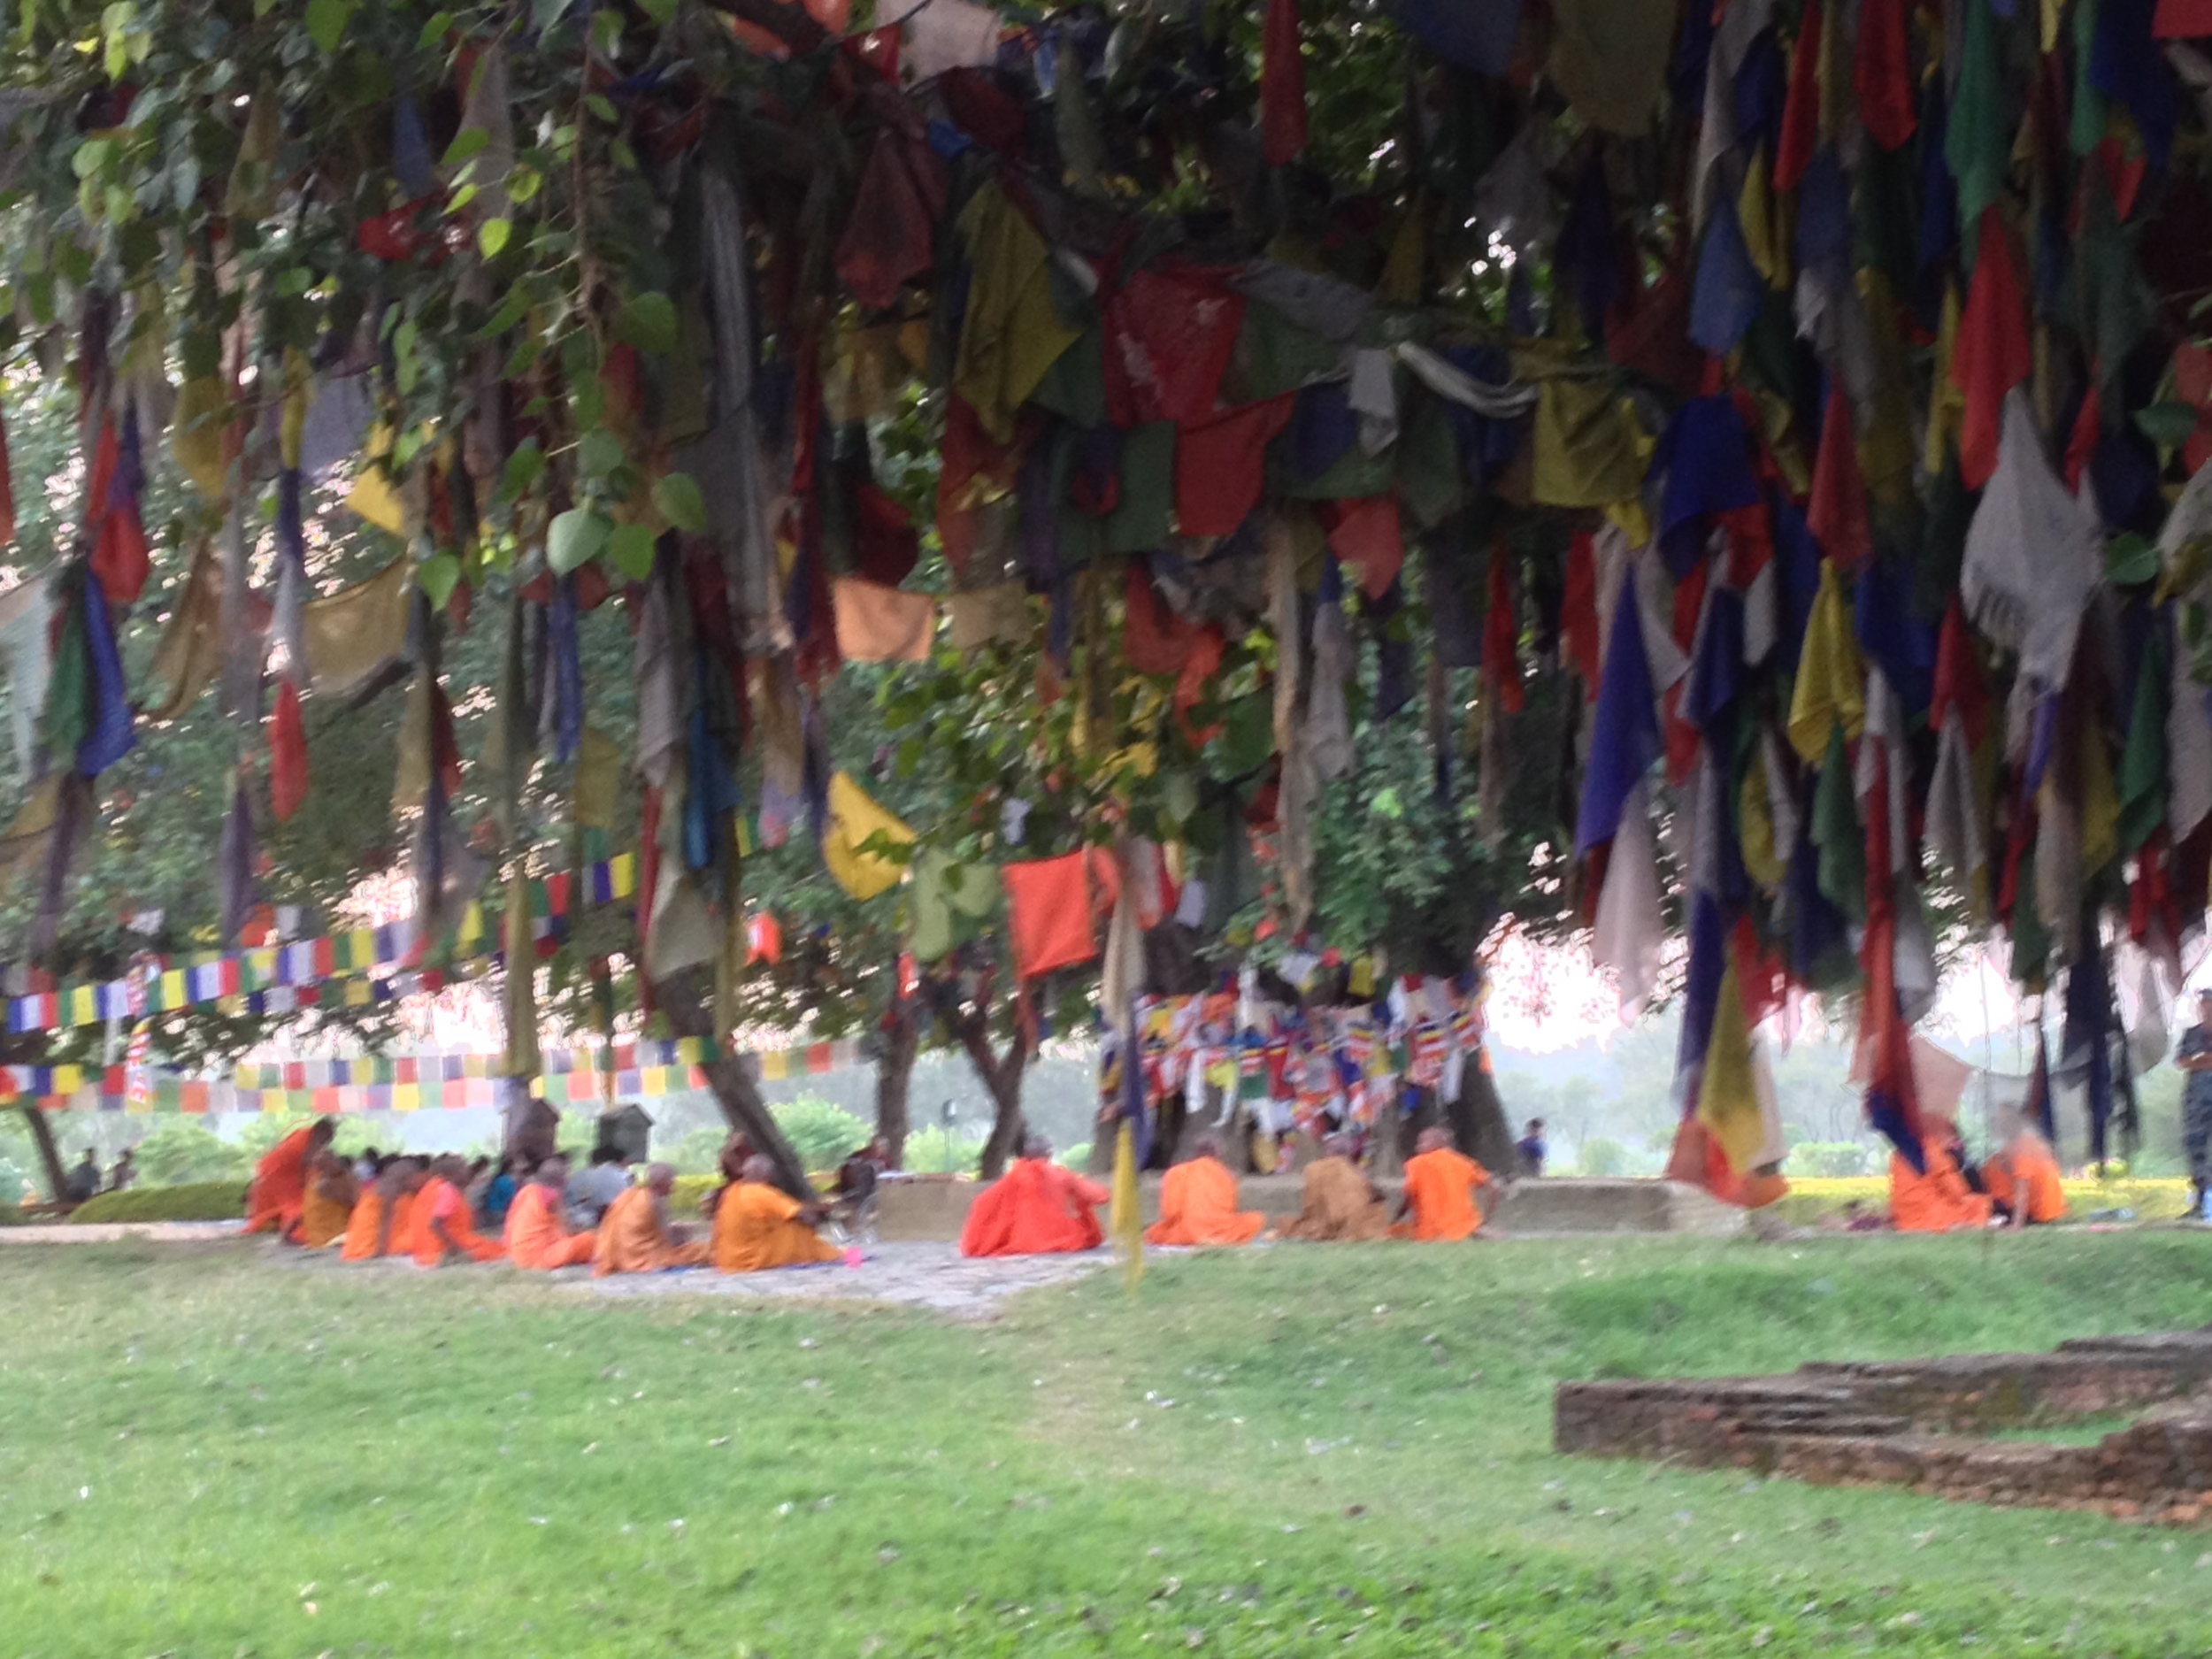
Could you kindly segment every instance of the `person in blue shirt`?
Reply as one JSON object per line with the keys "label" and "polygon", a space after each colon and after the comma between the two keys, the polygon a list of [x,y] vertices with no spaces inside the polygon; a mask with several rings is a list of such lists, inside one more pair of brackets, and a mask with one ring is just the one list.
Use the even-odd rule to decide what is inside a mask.
{"label": "person in blue shirt", "polygon": [[520,1187],[521,1171],[518,1159],[512,1154],[503,1156],[496,1171],[483,1187],[477,1205],[479,1225],[488,1231],[503,1231],[508,1212]]}
{"label": "person in blue shirt", "polygon": [[1543,1119],[1530,1119],[1524,1136],[1516,1145],[1525,1175],[1532,1178],[1542,1177],[1548,1146],[1544,1135],[1545,1125]]}

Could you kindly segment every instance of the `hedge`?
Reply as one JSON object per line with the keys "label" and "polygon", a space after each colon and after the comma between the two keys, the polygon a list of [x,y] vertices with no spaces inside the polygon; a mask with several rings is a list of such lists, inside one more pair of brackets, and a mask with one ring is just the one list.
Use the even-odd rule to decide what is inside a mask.
{"label": "hedge", "polygon": [[67,1218],[73,1224],[104,1224],[133,1222],[233,1220],[244,1215],[246,1183],[230,1180],[138,1187],[118,1193],[103,1194],[78,1207]]}
{"label": "hedge", "polygon": [[[2139,1219],[2157,1220],[2178,1218],[2187,1210],[2190,1187],[2187,1179],[2124,1178],[2101,1182],[2093,1178],[2064,1179],[2062,1187],[2068,1202],[2068,1220],[2080,1220],[2095,1211],[2130,1208]],[[1869,1213],[1886,1215],[1889,1185],[1886,1175],[1843,1178],[1791,1178],[1789,1193],[1771,1207],[1771,1213],[1791,1225],[1813,1225],[1823,1217],[1839,1214],[1847,1203],[1856,1199]]]}

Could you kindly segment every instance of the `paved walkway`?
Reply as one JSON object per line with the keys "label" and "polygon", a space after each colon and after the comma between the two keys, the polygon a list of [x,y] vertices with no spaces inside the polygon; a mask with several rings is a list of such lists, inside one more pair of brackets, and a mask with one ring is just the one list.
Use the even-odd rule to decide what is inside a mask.
{"label": "paved walkway", "polygon": [[1102,1249],[1075,1255],[968,1260],[949,1242],[887,1242],[870,1247],[858,1267],[828,1264],[729,1276],[710,1269],[594,1279],[583,1269],[565,1270],[551,1277],[576,1294],[624,1298],[700,1295],[774,1300],[864,1302],[916,1307],[960,1320],[989,1318],[1006,1297],[1025,1290],[1072,1280],[1110,1263],[1111,1253]]}
{"label": "paved walkway", "polygon": [[169,1222],[81,1224],[53,1224],[22,1226],[0,1226],[0,1245],[89,1244],[134,1239],[167,1243],[217,1241],[242,1233],[242,1219],[211,1222]]}

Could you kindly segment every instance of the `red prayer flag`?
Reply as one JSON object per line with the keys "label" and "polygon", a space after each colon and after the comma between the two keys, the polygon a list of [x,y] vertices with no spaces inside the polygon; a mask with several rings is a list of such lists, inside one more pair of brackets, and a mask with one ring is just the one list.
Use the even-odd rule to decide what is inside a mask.
{"label": "red prayer flag", "polygon": [[1395,496],[1387,495],[1325,504],[1322,511],[1330,545],[1342,561],[1360,568],[1363,591],[1370,598],[1379,598],[1387,591],[1402,566],[1404,555],[1399,504]]}
{"label": "red prayer flag", "polygon": [[1596,599],[1596,580],[1593,536],[1586,531],[1578,531],[1571,541],[1562,605],[1562,626],[1570,661],[1586,683],[1586,700],[1595,701],[1601,672],[1602,657]]}
{"label": "red prayer flag", "polygon": [[1819,62],[1823,17],[1822,0],[1809,0],[1801,13],[1800,28],[1791,65],[1790,81],[1774,157],[1771,183],[1777,190],[1794,191],[1809,165],[1816,144],[1820,110]]}
{"label": "red prayer flag", "polygon": [[2155,39],[2187,38],[2212,35],[2212,0],[2160,0],[2152,21],[2152,34]]}
{"label": "red prayer flag", "polygon": [[1307,134],[1304,77],[1301,54],[1297,0],[1270,0],[1263,30],[1262,81],[1262,136],[1264,157],[1271,166],[1286,165],[1304,146]]}
{"label": "red prayer flag", "polygon": [[15,538],[16,515],[12,495],[12,469],[8,453],[4,424],[0,422],[0,542],[11,541]]}
{"label": "red prayer flag", "polygon": [[1807,524],[1826,556],[1840,572],[1853,572],[1873,554],[1865,487],[1859,463],[1849,401],[1839,380],[1832,380],[1826,405],[1808,507]]}
{"label": "red prayer flag", "polygon": [[1481,667],[1507,712],[1520,713],[1525,704],[1525,690],[1517,652],[1518,627],[1513,607],[1507,556],[1502,546],[1493,548],[1489,565]]}
{"label": "red prayer flag", "polygon": [[1905,0],[1862,0],[1854,83],[1862,120],[1870,136],[1885,150],[1895,150],[1910,139],[1916,130],[1915,83],[1909,59],[1909,35]]}
{"label": "red prayer flag", "polygon": [[303,803],[309,789],[309,762],[297,689],[294,680],[288,676],[281,683],[269,726],[271,802],[273,813],[280,822],[288,821]]}
{"label": "red prayer flag", "polygon": [[1090,877],[1085,855],[1079,852],[1055,858],[1011,862],[1002,867],[1002,879],[1009,898],[1009,934],[1018,979],[1027,980],[1060,968],[1087,962],[1097,955],[1089,887]]}
{"label": "red prayer flag", "polygon": [[1976,264],[1951,368],[1952,381],[1964,396],[1965,406],[1959,450],[1962,480],[1969,489],[1979,489],[1995,471],[2004,396],[2032,373],[2032,356],[2019,275],[2009,241],[1993,204],[1982,212]]}

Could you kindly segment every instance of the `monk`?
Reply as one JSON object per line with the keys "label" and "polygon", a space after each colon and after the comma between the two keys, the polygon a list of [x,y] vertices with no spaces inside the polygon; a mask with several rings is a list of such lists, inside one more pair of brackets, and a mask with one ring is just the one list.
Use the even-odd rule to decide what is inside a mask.
{"label": "monk", "polygon": [[321,1248],[342,1239],[347,1231],[350,1215],[359,1197],[359,1188],[349,1160],[326,1149],[316,1159],[315,1171],[303,1210],[298,1235],[300,1242],[308,1248]]}
{"label": "monk", "polygon": [[1989,1195],[1972,1191],[1961,1171],[1956,1126],[1938,1118],[1928,1122],[1923,1141],[1925,1171],[1916,1172],[1901,1153],[1892,1153],[1890,1210],[1893,1226],[1900,1232],[1937,1233],[1986,1225],[1993,1211]]}
{"label": "monk", "polygon": [[292,1240],[304,1208],[309,1172],[314,1160],[331,1145],[335,1128],[334,1121],[325,1117],[285,1136],[257,1162],[247,1198],[246,1233],[274,1232],[280,1238]]}
{"label": "monk", "polygon": [[774,1165],[766,1156],[756,1155],[745,1161],[739,1182],[726,1189],[715,1212],[712,1239],[714,1265],[724,1273],[741,1273],[840,1260],[842,1252],[818,1236],[816,1228],[827,1209],[820,1203],[801,1203],[773,1185]]}
{"label": "monk", "polygon": [[1387,1238],[1390,1225],[1386,1206],[1379,1191],[1349,1157],[1349,1142],[1342,1136],[1332,1136],[1323,1142],[1323,1156],[1306,1166],[1303,1178],[1301,1214],[1279,1230],[1280,1238],[1320,1241],[1354,1241]]}
{"label": "monk", "polygon": [[1238,1212],[1236,1207],[1238,1179],[1220,1159],[1221,1145],[1217,1136],[1204,1135],[1196,1140],[1192,1157],[1169,1169],[1163,1179],[1160,1200],[1160,1219],[1144,1233],[1147,1243],[1165,1246],[1236,1246],[1249,1242],[1262,1230],[1266,1217],[1257,1212]]}
{"label": "monk", "polygon": [[427,1177],[419,1161],[396,1156],[388,1161],[357,1201],[349,1217],[340,1259],[348,1262],[365,1261],[405,1251],[414,1197]]}
{"label": "monk", "polygon": [[434,1161],[429,1178],[413,1201],[409,1252],[420,1268],[437,1268],[456,1253],[479,1263],[496,1260],[504,1255],[504,1246],[497,1240],[482,1238],[473,1229],[472,1209],[465,1192],[469,1166],[465,1159],[449,1155]]}
{"label": "monk", "polygon": [[1423,1130],[1417,1141],[1417,1155],[1405,1163],[1400,1218],[1410,1217],[1409,1225],[1393,1228],[1393,1235],[1426,1241],[1461,1241],[1476,1235],[1485,1218],[1473,1195],[1478,1188],[1491,1184],[1494,1179],[1484,1166],[1453,1148],[1450,1132],[1439,1126]]}
{"label": "monk", "polygon": [[2046,1225],[2064,1219],[2066,1206],[2060,1166],[2047,1141],[2033,1127],[2023,1122],[2017,1133],[2002,1150],[1984,1162],[1981,1171],[1991,1199],[2008,1214],[2015,1225]]}
{"label": "monk", "polygon": [[1104,1239],[1094,1209],[1111,1201],[1110,1191],[1052,1163],[1052,1145],[1042,1137],[1032,1137],[1025,1143],[1023,1153],[1002,1179],[979,1195],[971,1208],[960,1240],[960,1254],[972,1257],[1077,1252],[1099,1247]]}
{"label": "monk", "polygon": [[510,1259],[519,1268],[540,1271],[592,1263],[598,1237],[596,1229],[571,1233],[566,1225],[565,1194],[569,1175],[568,1160],[557,1153],[540,1163],[530,1180],[518,1192],[507,1213],[503,1237]]}
{"label": "monk", "polygon": [[594,1276],[652,1272],[703,1265],[710,1260],[710,1244],[706,1240],[681,1242],[667,1224],[666,1205],[675,1178],[672,1167],[662,1162],[649,1165],[644,1184],[627,1188],[607,1208],[598,1229],[594,1259]]}

